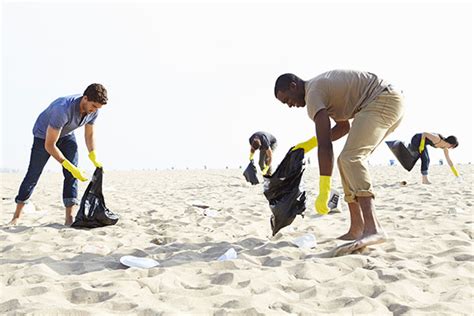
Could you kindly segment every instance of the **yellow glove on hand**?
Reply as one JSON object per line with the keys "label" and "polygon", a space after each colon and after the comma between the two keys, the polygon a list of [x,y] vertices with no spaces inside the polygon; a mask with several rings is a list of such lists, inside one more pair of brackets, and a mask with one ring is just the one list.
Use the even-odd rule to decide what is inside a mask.
{"label": "yellow glove on hand", "polygon": [[458,172],[454,166],[449,167],[451,168],[451,170],[456,177],[459,177],[459,173]]}
{"label": "yellow glove on hand", "polygon": [[331,177],[329,176],[320,176],[319,190],[319,194],[315,202],[315,208],[318,214],[325,215],[329,213],[329,209],[328,205],[331,187]]}
{"label": "yellow glove on hand", "polygon": [[88,180],[85,176],[84,172],[82,171],[71,163],[71,162],[66,159],[62,162],[62,166],[71,173],[74,177],[75,178],[81,181],[86,181]]}
{"label": "yellow glove on hand", "polygon": [[254,153],[250,152],[249,159],[249,160],[253,160],[254,156]]}
{"label": "yellow glove on hand", "polygon": [[270,167],[269,165],[267,166],[268,165],[264,165],[264,169],[262,170],[262,174],[265,175],[266,175]]}
{"label": "yellow glove on hand", "polygon": [[420,155],[423,151],[425,146],[425,137],[422,137],[421,142],[420,140],[419,150]]}
{"label": "yellow glove on hand", "polygon": [[300,143],[293,147],[292,151],[302,148],[303,149],[305,154],[313,149],[318,146],[318,142],[316,136],[314,136],[308,140],[304,142]]}
{"label": "yellow glove on hand", "polygon": [[90,152],[88,156],[89,158],[95,166],[97,168],[102,168],[102,163],[101,163],[98,161],[97,160],[95,150],[94,150]]}

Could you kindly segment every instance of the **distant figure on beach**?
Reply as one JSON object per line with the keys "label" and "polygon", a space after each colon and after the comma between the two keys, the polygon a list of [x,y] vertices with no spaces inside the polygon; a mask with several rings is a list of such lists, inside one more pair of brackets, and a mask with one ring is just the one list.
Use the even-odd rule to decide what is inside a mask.
{"label": "distant figure on beach", "polygon": [[[331,187],[331,179],[334,159],[332,142],[348,134],[344,148],[337,160],[346,201],[349,207],[351,221],[349,231],[338,239],[354,241],[344,246],[344,253],[350,253],[363,247],[384,242],[387,237],[376,217],[374,202],[374,194],[367,164],[367,159],[384,138],[395,130],[401,122],[404,110],[402,93],[384,80],[369,72],[346,70],[334,70],[323,73],[312,79],[305,81],[293,74],[283,74],[276,80],[274,92],[276,98],[290,107],[307,107],[308,116],[315,124],[317,136],[297,145],[293,149],[303,148],[305,153],[317,146],[320,172],[319,193],[314,205],[319,214],[329,213],[328,203]],[[330,118],[336,123],[332,128]],[[353,119],[351,127],[349,119]]]}
{"label": "distant figure on beach", "polygon": [[65,225],[69,226],[73,221],[73,208],[79,204],[77,179],[87,181],[84,172],[78,168],[78,150],[74,130],[85,125],[85,141],[89,154],[89,158],[96,167],[101,168],[102,164],[96,158],[94,135],[94,124],[98,115],[98,110],[107,103],[107,90],[100,84],[95,83],[88,86],[82,95],[78,94],[59,98],[52,102],[38,117],[33,128],[34,137],[28,170],[20,186],[18,194],[15,199],[17,206],[12,220],[8,225],[16,225],[24,206],[31,196],[50,155],[62,165],[64,178],[63,187],[63,201],[65,208]]}
{"label": "distant figure on beach", "polygon": [[272,175],[272,167],[271,167],[273,152],[276,149],[277,143],[276,137],[267,132],[259,131],[253,134],[249,139],[250,146],[250,151],[249,160],[253,160],[254,155],[255,151],[260,150],[259,162],[259,166],[261,171],[263,175]]}
{"label": "distant figure on beach", "polygon": [[454,136],[449,136],[445,138],[440,134],[424,132],[422,133],[415,134],[412,138],[409,146],[412,151],[417,151],[421,160],[421,164],[422,184],[432,184],[428,179],[428,171],[430,160],[427,145],[437,148],[443,149],[444,153],[447,163],[450,167],[453,174],[457,177],[459,177],[459,174],[450,158],[449,153],[449,149],[455,149],[458,145],[458,139]]}

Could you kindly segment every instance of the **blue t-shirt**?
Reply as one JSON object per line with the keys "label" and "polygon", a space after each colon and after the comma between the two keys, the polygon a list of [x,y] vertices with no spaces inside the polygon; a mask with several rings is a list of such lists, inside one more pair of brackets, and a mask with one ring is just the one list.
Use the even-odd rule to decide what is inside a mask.
{"label": "blue t-shirt", "polygon": [[98,111],[87,114],[81,119],[80,106],[80,102],[83,96],[78,94],[59,98],[50,104],[38,117],[33,128],[33,132],[34,136],[42,139],[46,139],[46,133],[48,126],[50,126],[55,129],[61,129],[60,138],[73,133],[75,129],[86,124],[93,124],[98,116]]}

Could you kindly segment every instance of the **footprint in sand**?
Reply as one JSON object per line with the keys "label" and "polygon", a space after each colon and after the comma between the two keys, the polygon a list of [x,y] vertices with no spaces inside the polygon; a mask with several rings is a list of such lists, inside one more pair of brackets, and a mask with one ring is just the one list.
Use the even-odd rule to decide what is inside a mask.
{"label": "footprint in sand", "polygon": [[249,285],[251,281],[249,280],[245,280],[247,281],[243,281],[236,284],[240,287],[238,288],[244,288],[248,286],[249,286]]}
{"label": "footprint in sand", "polygon": [[92,291],[81,288],[76,288],[66,293],[66,299],[70,302],[74,304],[92,304],[106,301],[116,295],[111,293],[107,291],[106,292]]}
{"label": "footprint in sand", "polygon": [[112,308],[110,308],[114,311],[120,311],[124,312],[129,311],[137,307],[138,307],[138,305],[133,303],[125,303],[115,302],[111,302]]}
{"label": "footprint in sand", "polygon": [[47,288],[43,286],[37,286],[39,287],[28,288],[23,291],[22,295],[25,296],[35,296],[43,294],[49,291],[48,288]]}
{"label": "footprint in sand", "polygon": [[232,273],[223,273],[217,275],[211,279],[211,284],[220,285],[227,285],[232,283],[234,278],[234,274]]}
{"label": "footprint in sand", "polygon": [[[242,307],[242,304],[237,300],[231,300],[221,305],[222,308],[237,309]],[[244,314],[242,315],[247,315],[245,314]]]}
{"label": "footprint in sand", "polygon": [[6,301],[0,304],[0,313],[5,313],[14,311],[14,310],[18,309],[22,306],[19,301],[18,299],[11,299],[13,300]]}

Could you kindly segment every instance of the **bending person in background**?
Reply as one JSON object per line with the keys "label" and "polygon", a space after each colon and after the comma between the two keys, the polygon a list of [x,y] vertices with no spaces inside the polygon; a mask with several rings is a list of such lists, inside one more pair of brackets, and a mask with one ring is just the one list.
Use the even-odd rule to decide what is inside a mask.
{"label": "bending person in background", "polygon": [[249,138],[249,142],[251,146],[250,151],[249,160],[253,160],[254,155],[255,151],[260,150],[259,165],[263,175],[268,175],[269,177],[272,173],[272,169],[271,167],[273,151],[276,149],[277,143],[276,137],[267,132],[258,131]]}
{"label": "bending person in background", "polygon": [[8,225],[16,225],[23,209],[30,198],[39,179],[44,167],[51,156],[62,165],[64,178],[63,187],[63,201],[65,208],[65,225],[69,226],[73,223],[74,207],[79,204],[78,195],[78,180],[87,181],[84,172],[78,168],[78,148],[74,132],[79,127],[85,125],[85,141],[89,154],[89,158],[96,167],[102,167],[102,165],[96,158],[94,136],[94,124],[98,115],[98,110],[107,103],[107,90],[100,84],[90,84],[82,95],[80,94],[57,98],[38,117],[33,128],[34,139],[28,169],[26,174],[20,186],[18,194],[15,199],[17,205],[13,218]]}
{"label": "bending person in background", "polygon": [[421,160],[421,164],[422,184],[432,184],[428,179],[428,171],[430,160],[427,145],[431,146],[435,148],[439,148],[443,149],[446,160],[452,171],[457,178],[459,174],[449,156],[449,149],[455,149],[458,145],[458,139],[454,136],[450,136],[445,138],[440,134],[424,132],[413,136],[410,143],[410,148],[413,150],[417,150],[420,156]]}

